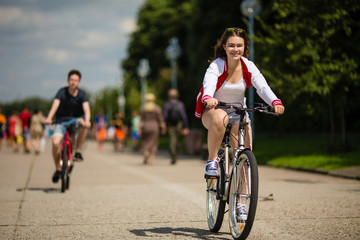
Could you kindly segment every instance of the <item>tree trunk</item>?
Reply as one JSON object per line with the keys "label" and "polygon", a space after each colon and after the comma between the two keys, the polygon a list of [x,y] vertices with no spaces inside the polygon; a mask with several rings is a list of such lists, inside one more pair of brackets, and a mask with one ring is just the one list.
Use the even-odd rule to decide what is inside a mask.
{"label": "tree trunk", "polygon": [[340,105],[340,115],[341,123],[340,121],[341,127],[341,143],[342,149],[343,151],[347,151],[348,149],[347,132],[346,129],[346,119],[344,106],[344,102],[342,101]]}
{"label": "tree trunk", "polygon": [[331,144],[330,148],[331,148],[336,145],[336,138],[335,125],[334,114],[333,110],[332,97],[331,93],[329,93],[328,98],[329,115],[330,127]]}

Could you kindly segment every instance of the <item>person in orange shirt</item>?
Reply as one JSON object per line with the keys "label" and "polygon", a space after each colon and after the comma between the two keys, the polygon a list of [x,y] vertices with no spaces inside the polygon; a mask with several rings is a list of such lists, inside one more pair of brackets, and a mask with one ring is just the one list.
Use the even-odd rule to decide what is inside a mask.
{"label": "person in orange shirt", "polygon": [[107,135],[106,137],[107,132],[106,127],[107,129],[107,120],[103,110],[100,110],[98,114],[98,115],[95,116],[94,121],[94,125],[96,133],[96,138],[98,142],[98,149],[100,152],[103,151],[103,143],[105,142]]}

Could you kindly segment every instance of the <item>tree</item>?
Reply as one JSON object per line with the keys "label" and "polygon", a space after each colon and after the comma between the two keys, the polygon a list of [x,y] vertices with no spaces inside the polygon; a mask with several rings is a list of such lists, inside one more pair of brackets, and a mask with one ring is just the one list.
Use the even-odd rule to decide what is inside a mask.
{"label": "tree", "polygon": [[119,111],[118,102],[118,89],[114,87],[109,87],[103,89],[96,94],[94,100],[93,106],[91,106],[92,110],[92,116],[95,116],[101,110],[103,110],[106,115],[108,120],[110,120],[114,118],[115,114]]}
{"label": "tree", "polygon": [[[170,87],[170,70],[169,61],[165,55],[165,50],[169,43],[169,40],[173,37],[178,37],[181,46],[183,46],[184,39],[186,36],[187,22],[190,12],[190,8],[189,1],[175,0],[149,0],[144,3],[139,12],[137,24],[138,28],[131,36],[128,48],[129,57],[122,62],[122,67],[126,73],[124,77],[125,81],[125,91],[127,102],[131,102],[131,109],[138,109],[140,106],[140,99],[139,97],[134,101],[134,96],[140,96],[140,84],[137,70],[140,60],[144,58],[149,60],[151,72],[147,79],[148,91],[156,94],[159,103],[165,100],[167,95],[167,91]],[[179,80],[182,81],[182,68],[179,66]],[[180,57],[180,65],[184,58]],[[126,111],[129,113],[129,104]]]}
{"label": "tree", "polygon": [[46,116],[51,106],[51,101],[46,99],[44,99],[37,97],[29,97],[24,99],[2,104],[2,111],[6,116],[10,116],[13,111],[15,111],[19,113],[23,110],[24,106],[27,106],[30,112],[33,112],[34,110],[38,110],[42,112]]}
{"label": "tree", "polygon": [[[213,47],[224,29],[229,26],[245,26],[241,19],[240,10],[241,0],[231,1],[205,0],[147,0],[139,11],[138,20],[138,29],[131,35],[131,39],[128,47],[129,57],[122,62],[122,67],[126,73],[125,78],[125,92],[139,92],[140,87],[139,78],[137,75],[137,68],[141,58],[147,58],[150,63],[151,72],[148,78],[149,90],[155,93],[158,97],[160,104],[167,99],[167,91],[171,85],[169,60],[165,57],[165,50],[168,45],[171,38],[175,36],[178,37],[180,46],[182,51],[182,55],[178,60],[178,78],[179,82],[178,86],[180,95],[186,106],[190,121],[195,125],[201,125],[201,122],[194,118],[195,104],[197,93],[201,86],[203,76],[208,65],[208,60],[213,54]],[[138,106],[140,106],[140,100],[138,97]],[[126,96],[128,103],[129,95]]]}
{"label": "tree", "polygon": [[[354,16],[359,15],[360,6],[353,0],[316,0],[279,0],[274,2],[272,9],[271,19],[261,19],[263,33],[256,40],[264,55],[259,61],[264,74],[279,91],[280,95],[285,96],[288,104],[298,103],[301,96],[302,109],[310,116],[314,118],[318,114],[329,116],[330,130],[334,146],[337,142],[336,137],[341,136],[342,149],[347,149],[347,124],[351,124],[351,110],[357,105],[350,100],[355,100],[354,89],[359,89],[360,84],[359,67],[359,61],[360,47],[356,44],[359,40],[359,23]],[[337,126],[340,126],[341,134],[336,133]],[[326,111],[321,110],[324,106],[328,106]]]}

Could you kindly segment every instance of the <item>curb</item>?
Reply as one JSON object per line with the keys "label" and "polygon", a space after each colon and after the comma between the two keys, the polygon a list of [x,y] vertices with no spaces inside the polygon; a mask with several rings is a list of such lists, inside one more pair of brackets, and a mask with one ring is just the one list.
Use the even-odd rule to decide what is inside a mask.
{"label": "curb", "polygon": [[[348,174],[344,174],[328,171],[319,170],[315,169],[298,168],[288,167],[280,167],[278,168],[283,168],[285,169],[299,171],[312,173],[326,175],[334,177],[338,177],[347,179],[360,180],[360,174],[352,175]],[[276,168],[275,166],[267,165],[265,166],[268,166]]]}

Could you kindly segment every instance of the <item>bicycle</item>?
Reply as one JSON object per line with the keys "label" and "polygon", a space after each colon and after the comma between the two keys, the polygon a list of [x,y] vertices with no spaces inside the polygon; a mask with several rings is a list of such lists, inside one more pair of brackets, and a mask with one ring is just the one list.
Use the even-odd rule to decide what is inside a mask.
{"label": "bicycle", "polygon": [[70,120],[62,122],[55,122],[55,124],[60,124],[60,123],[66,128],[64,136],[61,145],[60,163],[61,169],[61,192],[64,194],[65,190],[69,189],[70,183],[70,175],[74,166],[74,161],[72,155],[73,145],[70,136],[76,135],[76,131],[80,126],[79,122],[75,118]]}
{"label": "bicycle", "polygon": [[[242,239],[246,239],[250,232],[255,218],[258,195],[258,168],[256,159],[252,151],[245,147],[245,141],[244,132],[248,122],[244,121],[247,112],[260,112],[277,115],[273,111],[272,107],[261,104],[253,108],[245,108],[240,104],[231,104],[220,102],[216,108],[231,109],[233,114],[228,114],[229,119],[221,146],[219,150],[217,159],[219,168],[219,177],[209,177],[205,175],[207,186],[207,207],[207,220],[210,231],[214,232],[218,232],[222,225],[224,214],[229,211],[229,225],[231,232],[233,238],[237,240]],[[239,136],[237,140],[238,146],[233,150],[232,160],[229,154],[231,131],[232,125],[239,123]],[[238,204],[242,204],[247,213],[247,218],[242,218],[237,215],[237,210]],[[225,213],[225,206],[228,202],[229,208]],[[230,163],[232,161],[232,169],[230,169]]]}

